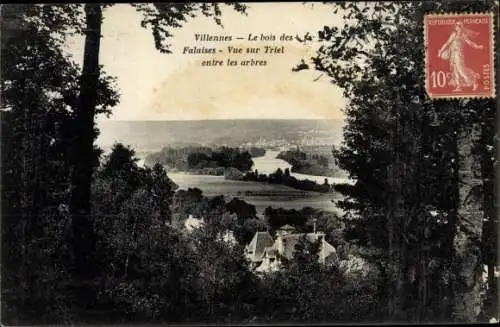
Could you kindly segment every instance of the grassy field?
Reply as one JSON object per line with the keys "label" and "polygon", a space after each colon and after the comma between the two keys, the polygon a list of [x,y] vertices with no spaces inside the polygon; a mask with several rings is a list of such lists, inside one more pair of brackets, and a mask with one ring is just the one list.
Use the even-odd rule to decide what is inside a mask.
{"label": "grassy field", "polygon": [[275,185],[253,182],[249,182],[226,180],[222,176],[192,175],[180,173],[169,173],[169,177],[178,185],[180,189],[184,189],[197,187],[203,191],[204,195],[209,196],[223,195],[227,197],[238,197],[256,206],[258,212],[262,213],[266,207],[271,206],[276,208],[280,207],[288,209],[300,209],[307,206],[328,211],[338,211],[332,201],[339,199],[339,195],[335,194],[324,194],[298,190],[282,185]]}

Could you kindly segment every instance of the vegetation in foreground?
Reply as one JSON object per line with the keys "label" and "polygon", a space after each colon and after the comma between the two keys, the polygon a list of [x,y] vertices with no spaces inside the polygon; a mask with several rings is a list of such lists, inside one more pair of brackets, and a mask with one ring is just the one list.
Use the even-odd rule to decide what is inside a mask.
{"label": "vegetation in foreground", "polygon": [[[280,228],[285,222],[277,218],[277,212],[268,212],[267,223],[256,218],[255,207],[235,198],[226,203],[222,197],[205,198],[199,190],[193,189],[175,191],[175,186],[160,164],[150,169],[137,167],[134,151],[117,143],[113,151],[96,172],[92,195],[94,228],[97,234],[96,260],[100,268],[94,278],[83,286],[72,280],[69,273],[74,259],[65,241],[70,235],[71,220],[62,205],[47,212],[39,235],[30,235],[30,242],[38,242],[36,248],[24,256],[26,267],[38,265],[39,269],[29,273],[40,282],[25,287],[23,283],[25,276],[21,267],[6,273],[4,283],[4,319],[8,323],[102,322],[104,318],[111,322],[168,322],[317,321],[363,321],[376,319],[376,290],[373,283],[348,277],[337,267],[326,270],[314,260],[314,252],[308,244],[303,244],[295,259],[276,275],[259,278],[249,269],[243,255],[243,246],[251,240],[255,231]],[[183,223],[188,215],[203,217],[206,225],[189,234],[184,228]],[[320,224],[334,223],[336,217],[308,209],[302,213],[296,212],[297,216],[315,215],[323,217]],[[289,218],[288,223],[307,229],[307,219],[294,220],[291,212],[278,211]],[[86,304],[78,303],[71,289],[86,287]],[[226,230],[232,230],[237,240],[235,246],[225,242],[221,237]],[[340,230],[337,225],[325,226],[331,237]],[[43,242],[48,237],[56,242]]]}

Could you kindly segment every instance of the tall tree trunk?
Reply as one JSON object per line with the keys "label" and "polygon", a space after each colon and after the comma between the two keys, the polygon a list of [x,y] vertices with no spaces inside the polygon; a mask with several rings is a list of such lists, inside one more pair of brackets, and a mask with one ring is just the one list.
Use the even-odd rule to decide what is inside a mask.
{"label": "tall tree trunk", "polygon": [[[460,186],[459,188],[460,173],[459,169],[461,164],[459,146],[459,135],[458,132],[451,135],[450,143],[453,161],[450,185],[447,195],[450,199],[449,204],[445,207],[448,211],[448,222],[443,234],[443,245],[444,251],[443,256],[447,259],[444,263],[444,268],[450,274],[446,276],[451,276],[454,269],[454,251],[455,232],[457,228],[460,203]],[[455,292],[452,280],[447,278],[445,285],[443,302],[443,308],[446,308],[443,313],[442,317],[448,317],[452,314],[453,308],[453,301]],[[455,125],[457,132],[460,128]]]}
{"label": "tall tree trunk", "polygon": [[75,267],[77,275],[88,276],[93,272],[92,257],[95,245],[95,236],[90,215],[90,200],[94,152],[93,148],[94,134],[94,120],[99,74],[99,53],[102,17],[102,9],[100,4],[86,4],[85,9],[87,26],[86,31],[83,66],[80,89],[80,101],[75,120],[75,141],[74,145],[72,183],[73,187],[71,197],[70,210],[72,217],[74,240]]}
{"label": "tall tree trunk", "polygon": [[484,199],[484,218],[482,239],[483,247],[483,264],[487,264],[488,276],[488,286],[487,299],[485,302],[485,314],[489,317],[494,317],[498,316],[497,286],[497,280],[494,276],[494,272],[497,259],[497,243],[498,227],[495,201],[496,190],[494,180],[495,176],[494,157],[497,148],[495,142],[496,114],[496,110],[486,110],[482,122],[484,123],[482,131],[481,148],[482,177],[484,185],[483,187]]}
{"label": "tall tree trunk", "polygon": [[391,320],[400,320],[405,318],[401,317],[403,304],[403,294],[405,283],[404,278],[402,250],[401,226],[404,210],[401,184],[402,182],[402,162],[399,151],[400,143],[397,141],[401,139],[401,130],[399,112],[399,101],[393,105],[394,115],[396,122],[391,132],[392,160],[392,164],[388,167],[387,174],[389,185],[389,193],[387,211],[388,250],[389,276],[389,288],[387,308],[388,312],[388,318]]}
{"label": "tall tree trunk", "polygon": [[[421,209],[429,197],[427,193],[429,189],[421,183],[424,179],[421,163],[425,160],[422,155],[424,151],[424,145],[430,145],[430,139],[428,134],[426,118],[420,110],[415,110],[412,116],[411,129],[412,132],[411,153],[409,164],[411,171],[409,174],[412,178],[410,183],[411,191],[409,200],[412,205],[412,210],[410,218],[405,220],[418,219],[420,229],[421,245],[416,249],[408,246],[408,253],[413,253],[408,257],[413,257],[416,250],[417,252],[418,261],[413,263],[413,265],[408,267],[408,271],[418,271],[415,277],[418,286],[417,297],[418,301],[416,317],[417,321],[425,321],[428,317],[427,299],[428,295],[427,287],[428,283],[428,276],[427,269],[429,261],[429,238],[427,234],[427,227],[426,212],[423,216]],[[405,235],[410,228],[405,227]],[[408,278],[410,283],[415,282],[410,278]]]}
{"label": "tall tree trunk", "polygon": [[473,156],[473,147],[480,138],[479,126],[474,126],[470,131],[466,131],[459,136],[458,147],[460,155],[459,162],[459,195],[460,201],[458,209],[457,225],[454,241],[454,270],[455,280],[453,310],[454,320],[462,322],[475,322],[481,310],[481,299],[480,295],[482,274],[481,243],[480,245],[483,224],[482,191],[477,188],[481,186],[481,178],[477,176],[481,171],[476,166],[477,161]]}

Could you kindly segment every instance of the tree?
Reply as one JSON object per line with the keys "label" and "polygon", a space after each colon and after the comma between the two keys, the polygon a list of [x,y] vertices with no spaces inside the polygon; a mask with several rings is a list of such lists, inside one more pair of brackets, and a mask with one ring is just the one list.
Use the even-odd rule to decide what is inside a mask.
{"label": "tree", "polygon": [[164,168],[160,164],[156,164],[152,169],[148,167],[144,168],[140,168],[137,164],[138,159],[135,156],[135,151],[129,147],[117,142],[113,147],[111,152],[108,156],[96,175],[97,179],[95,182],[97,192],[102,192],[102,183],[109,185],[110,190],[105,191],[96,198],[93,199],[93,204],[102,203],[101,197],[111,196],[113,200],[104,204],[100,209],[107,210],[108,214],[115,213],[130,197],[137,190],[142,189],[148,194],[158,215],[158,219],[164,222],[171,222],[171,215],[170,206],[172,202],[174,191],[178,187],[173,181],[169,179]]}
{"label": "tree", "polygon": [[[99,59],[99,52],[103,14],[103,9],[111,5],[93,4],[84,4],[86,26],[85,33],[85,43],[82,76],[80,86],[80,100],[76,115],[78,119],[77,132],[73,147],[84,158],[91,158],[93,152],[94,130],[94,119],[97,97],[97,87],[100,74]],[[93,168],[90,160],[75,160],[72,178],[73,188],[70,207],[74,220],[73,227],[78,238],[75,243],[76,256],[81,258],[80,264],[77,268],[78,273],[84,275],[92,275],[91,254],[93,250],[93,234],[90,219],[90,194]],[[193,3],[189,4],[179,3],[157,3],[153,4],[134,4],[137,10],[143,14],[142,27],[151,27],[157,49],[164,53],[170,53],[169,44],[165,43],[166,39],[172,36],[168,29],[181,27],[188,18],[194,18],[198,14],[212,16],[217,24],[221,24],[221,12],[219,4]],[[246,7],[239,4],[230,4],[236,11],[245,12]]]}
{"label": "tree", "polygon": [[257,212],[255,206],[247,203],[245,201],[241,200],[238,198],[233,198],[232,200],[225,205],[227,210],[231,213],[235,213],[237,215],[239,224],[243,224],[245,221],[256,217]]}
{"label": "tree", "polygon": [[243,172],[248,171],[251,169],[254,163],[253,162],[252,157],[248,151],[244,151],[244,152],[236,154],[235,158],[233,159],[232,166],[238,169]]}
{"label": "tree", "polygon": [[135,156],[135,151],[129,147],[127,147],[120,143],[117,143],[112,146],[111,152],[107,157],[102,167],[99,171],[99,174],[104,178],[111,178],[116,177],[121,179],[129,185],[129,190],[134,190],[138,188],[141,178],[139,168],[137,165],[138,160]]}
{"label": "tree", "polygon": [[[495,266],[498,261],[497,244],[498,246],[498,218],[496,214],[498,207],[494,199],[497,191],[494,180],[496,168],[496,158],[490,154],[497,148],[496,137],[496,110],[492,106],[484,108],[483,112],[484,116],[478,119],[484,123],[481,130],[481,147],[477,148],[479,157],[482,158],[481,165],[483,182],[484,206],[484,219],[482,235],[483,252],[483,259],[488,268],[488,298],[486,302],[485,314],[489,317],[493,317],[497,315],[498,309],[498,284],[495,275]],[[496,143],[489,143],[493,140]],[[497,109],[498,107],[498,99],[497,101]]]}
{"label": "tree", "polygon": [[[473,137],[462,144],[460,136],[476,123],[480,107],[495,107],[492,100],[470,100],[446,102],[430,102],[423,87],[424,44],[422,26],[423,14],[446,9],[451,12],[492,10],[499,9],[493,1],[474,4],[451,4],[445,9],[439,3],[421,2],[399,4],[389,3],[365,4],[343,3],[335,10],[351,21],[342,28],[325,26],[318,34],[319,40],[325,42],[312,61],[315,69],[325,72],[333,82],[344,89],[344,94],[350,101],[347,108],[347,125],[344,131],[344,145],[334,153],[340,167],[348,171],[356,181],[355,185],[336,187],[349,197],[338,204],[348,211],[349,224],[363,237],[366,244],[385,249],[390,285],[387,301],[387,318],[407,320],[435,319],[447,316],[444,304],[432,313],[430,303],[445,303],[443,294],[432,294],[430,285],[438,283],[439,275],[445,272],[453,272],[458,280],[451,293],[448,283],[448,299],[453,294],[454,316],[457,321],[474,321],[477,317],[477,305],[471,305],[466,309],[460,304],[472,299],[478,304],[478,290],[480,259],[476,254],[469,256],[479,250],[477,239],[481,234],[482,218],[480,210],[471,215],[475,228],[462,230],[466,224],[460,212],[467,209],[463,204],[466,188],[470,188],[470,178],[457,176],[458,169],[468,163],[461,158],[468,150],[461,145],[479,144]],[[430,208],[449,212],[444,228],[427,216]],[[435,228],[441,229],[446,236],[444,240],[425,237]],[[429,278],[429,266],[437,263],[441,270]],[[406,295],[414,282],[417,286],[413,290],[418,301],[413,301]],[[474,262],[465,266],[465,256]],[[459,179],[467,183],[459,189]],[[296,71],[308,67],[302,64]],[[442,166],[436,170],[437,162]]]}
{"label": "tree", "polygon": [[156,164],[153,168],[151,172],[151,178],[150,193],[156,205],[159,209],[160,220],[164,222],[172,223],[172,213],[170,208],[172,203],[173,197],[175,191],[178,187],[167,175],[167,173],[162,165]]}
{"label": "tree", "polygon": [[367,283],[355,278],[351,280],[345,276],[335,267],[326,267],[318,263],[319,242],[310,242],[302,236],[295,248],[293,258],[289,260],[284,260],[284,265],[278,272],[262,276],[259,301],[257,307],[258,317],[264,322],[282,321],[308,323],[329,322],[356,322],[373,321],[377,318],[376,305],[376,289],[373,284]]}
{"label": "tree", "polygon": [[77,130],[73,144],[74,149],[79,152],[80,158],[73,162],[72,185],[73,185],[70,205],[70,209],[73,219],[74,234],[76,238],[74,244],[78,265],[75,273],[83,275],[80,277],[90,277],[95,273],[92,261],[92,253],[94,252],[95,238],[90,217],[90,205],[93,164],[92,158],[95,127],[94,126],[94,119],[97,96],[97,89],[99,74],[99,52],[101,33],[102,9],[100,4],[85,4],[86,25],[85,34],[86,34],[83,65],[80,87],[79,105],[76,111],[76,116],[78,123],[74,126]]}
{"label": "tree", "polygon": [[204,321],[208,320],[226,322],[238,321],[239,322],[248,320],[253,310],[253,304],[258,300],[257,285],[258,281],[256,276],[251,272],[243,255],[243,247],[230,247],[219,239],[216,234],[205,228],[195,232],[194,239],[197,251],[196,261],[197,273],[195,283],[198,290],[198,308],[193,313],[193,320]]}
{"label": "tree", "polygon": [[[206,155],[203,153],[190,153],[187,158],[188,167],[191,168],[195,168],[203,162],[205,166],[207,164],[210,158]],[[199,167],[202,168],[204,167]]]}
{"label": "tree", "polygon": [[[41,307],[42,312],[30,312],[26,310],[45,292],[59,302],[50,305],[64,304],[65,298],[58,296],[67,292],[68,285],[62,276],[69,271],[85,279],[100,272],[95,257],[95,243],[101,241],[95,234],[93,222],[90,218],[90,188],[93,173],[98,164],[100,151],[92,145],[98,133],[94,125],[94,115],[105,113],[119,101],[112,80],[100,72],[98,57],[102,11],[107,5],[20,5],[2,6],[2,128],[10,137],[2,139],[2,154],[9,158],[2,167],[2,176],[12,187],[3,191],[2,212],[5,232],[9,235],[4,251],[10,273],[3,280],[20,287],[9,288],[11,304],[21,299],[18,308],[26,321],[42,315],[60,314],[50,306]],[[184,20],[198,12],[205,15],[212,15],[219,24],[219,4],[170,4],[140,5],[136,7],[145,14],[145,20],[157,16],[143,25],[152,25],[155,38],[162,40],[169,35],[164,26],[179,27]],[[81,33],[86,22],[87,32],[83,73],[63,54],[62,46],[67,35],[76,32]],[[153,180],[150,190],[139,189],[136,198],[144,199],[148,192],[161,196],[171,193],[163,171],[156,167],[143,178]],[[53,262],[64,266],[63,273],[46,270],[51,261],[47,256],[37,253],[34,248],[43,244],[44,250],[50,253]],[[73,228],[73,236],[65,227],[55,230],[57,223],[68,223],[60,217],[66,214],[66,203],[70,204],[73,221],[66,227]],[[70,240],[75,256],[68,255],[60,245],[60,239]],[[163,212],[168,196],[151,205],[160,207],[160,216],[169,216],[168,212]],[[80,283],[76,293],[94,286]],[[99,183],[103,190],[114,191],[107,183]],[[20,257],[23,264],[18,268],[16,262]],[[238,10],[244,10],[243,6],[231,5]],[[30,270],[33,278],[25,279]],[[160,42],[157,47],[169,47]],[[20,246],[15,237],[21,238]],[[158,9],[149,12],[148,7]],[[54,288],[61,293],[54,294]],[[16,158],[20,164],[16,166]]]}
{"label": "tree", "polygon": [[268,230],[268,226],[263,220],[256,218],[252,218],[254,219],[249,219],[244,221],[241,225],[238,225],[235,229],[234,234],[237,241],[240,245],[246,245],[250,243],[254,236],[256,232],[262,232]]}
{"label": "tree", "polygon": [[[67,284],[70,279],[66,275],[71,269],[73,259],[67,252],[66,240],[72,238],[68,230],[71,226],[66,215],[66,205],[69,201],[69,181],[71,166],[71,139],[74,135],[75,111],[78,88],[79,68],[64,55],[62,47],[68,28],[78,27],[78,21],[69,27],[68,21],[73,19],[75,5],[42,7],[30,5],[6,5],[1,7],[2,19],[2,67],[1,71],[2,119],[2,178],[4,187],[2,192],[3,250],[3,263],[7,270],[3,271],[3,280],[7,295],[5,299],[10,305],[16,304],[18,311],[14,315],[26,320],[41,319],[52,323],[57,315],[59,319],[67,319],[67,306],[63,303],[68,299]],[[96,114],[107,114],[118,99],[112,80],[104,74],[100,77],[97,91],[99,96]],[[38,310],[29,312],[31,301],[39,301]],[[44,296],[61,302],[56,305],[45,300]],[[93,151],[93,157],[96,162],[98,153]],[[26,277],[31,270],[32,278]],[[8,314],[5,319],[12,318]]]}
{"label": "tree", "polygon": [[198,276],[196,254],[189,240],[179,231],[169,226],[161,224],[152,224],[140,211],[144,209],[150,212],[150,203],[138,193],[127,205],[128,217],[135,221],[136,232],[132,235],[129,229],[132,225],[119,222],[107,230],[110,241],[101,248],[110,252],[107,262],[103,263],[102,268],[104,277],[101,287],[101,306],[105,308],[111,306],[113,310],[106,309],[107,314],[112,314],[114,321],[156,322],[160,321],[175,322],[190,321],[195,313],[199,306],[195,299],[198,295],[194,280]]}

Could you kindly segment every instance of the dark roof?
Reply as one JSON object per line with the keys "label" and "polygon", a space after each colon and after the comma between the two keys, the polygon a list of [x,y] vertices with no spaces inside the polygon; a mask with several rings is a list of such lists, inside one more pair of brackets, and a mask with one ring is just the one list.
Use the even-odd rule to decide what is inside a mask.
{"label": "dark roof", "polygon": [[323,238],[322,243],[321,249],[320,256],[321,254],[323,260],[326,262],[333,260],[337,260],[338,258],[335,247],[333,246],[325,240]]}
{"label": "dark roof", "polygon": [[252,240],[247,247],[247,251],[251,251],[252,253],[250,256],[251,261],[256,262],[261,261],[264,251],[267,247],[271,247],[274,243],[274,242],[271,236],[268,232],[257,232],[254,236]]}

